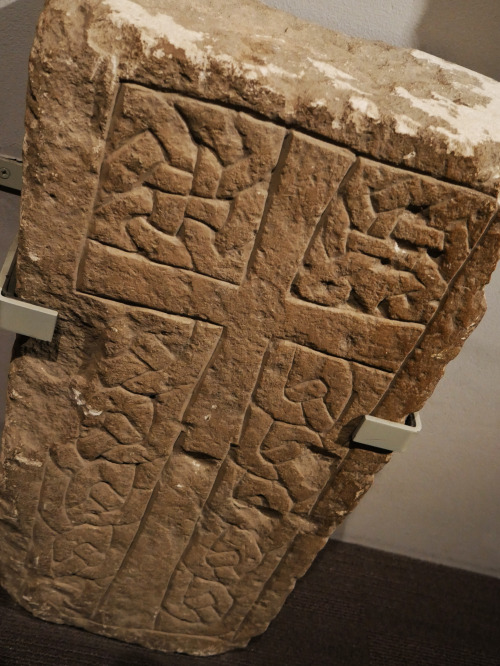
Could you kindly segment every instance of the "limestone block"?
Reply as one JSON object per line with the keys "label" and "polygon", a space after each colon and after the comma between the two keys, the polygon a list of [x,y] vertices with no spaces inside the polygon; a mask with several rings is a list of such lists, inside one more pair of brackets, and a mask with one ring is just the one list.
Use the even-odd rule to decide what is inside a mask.
{"label": "limestone block", "polygon": [[40,617],[163,650],[209,655],[243,645],[265,629],[331,533],[367,490],[389,455],[353,446],[349,439],[364,413],[399,421],[421,407],[485,310],[482,293],[498,258],[500,233],[496,215],[500,181],[500,84],[425,54],[352,39],[302,22],[249,0],[49,0],[41,16],[30,64],[17,292],[21,298],[59,310],[58,328],[51,344],[18,338],[12,360],[0,479],[0,570],[2,583],[17,601]]}

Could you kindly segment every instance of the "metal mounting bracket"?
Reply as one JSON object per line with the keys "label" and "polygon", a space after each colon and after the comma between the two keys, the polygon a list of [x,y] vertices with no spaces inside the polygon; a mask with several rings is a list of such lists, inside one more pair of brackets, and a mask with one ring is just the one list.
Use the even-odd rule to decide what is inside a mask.
{"label": "metal mounting bracket", "polygon": [[353,442],[380,449],[396,452],[401,452],[407,449],[413,438],[416,435],[422,430],[422,425],[419,413],[416,412],[408,417],[409,425],[389,421],[368,415],[363,417],[363,421],[355,432],[352,438]]}
{"label": "metal mounting bracket", "polygon": [[8,251],[4,264],[0,270],[0,328],[23,335],[46,341],[51,341],[53,336],[58,315],[57,311],[24,302],[16,298],[14,294],[15,278],[15,262],[17,251],[17,235]]}
{"label": "metal mounting bracket", "polygon": [[13,159],[0,156],[0,187],[6,188],[20,192],[22,188],[22,162]]}

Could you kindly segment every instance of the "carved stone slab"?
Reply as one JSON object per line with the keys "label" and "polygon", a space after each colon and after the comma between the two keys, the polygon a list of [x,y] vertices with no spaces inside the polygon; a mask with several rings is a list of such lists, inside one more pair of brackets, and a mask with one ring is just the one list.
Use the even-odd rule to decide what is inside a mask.
{"label": "carved stone slab", "polygon": [[60,311],[57,335],[50,344],[19,338],[12,362],[0,484],[1,583],[23,605],[39,616],[159,649],[209,655],[242,645],[265,629],[337,525],[363,495],[388,455],[353,447],[349,437],[364,414],[399,421],[420,407],[485,310],[481,292],[499,257],[499,231],[496,216],[500,174],[500,84],[426,55],[348,39],[247,1],[49,0],[41,18],[30,65],[18,295]]}

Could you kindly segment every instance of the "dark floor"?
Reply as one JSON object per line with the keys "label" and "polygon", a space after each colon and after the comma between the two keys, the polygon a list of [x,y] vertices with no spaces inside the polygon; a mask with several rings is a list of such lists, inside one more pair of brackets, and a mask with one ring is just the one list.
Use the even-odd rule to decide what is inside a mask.
{"label": "dark floor", "polygon": [[342,543],[332,541],[320,555],[306,577],[299,583],[281,613],[263,636],[253,641],[247,649],[209,658],[196,658],[179,655],[166,655],[93,635],[77,629],[53,625],[35,619],[12,602],[4,592],[0,592],[0,666],[198,666],[202,665],[261,666],[327,665],[338,666],[500,666],[500,580]]}

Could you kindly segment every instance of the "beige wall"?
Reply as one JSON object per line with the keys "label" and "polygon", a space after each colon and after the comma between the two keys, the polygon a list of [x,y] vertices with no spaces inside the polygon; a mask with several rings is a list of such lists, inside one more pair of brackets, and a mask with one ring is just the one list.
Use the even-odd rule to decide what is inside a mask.
{"label": "beige wall", "polygon": [[[413,450],[394,456],[391,462],[378,476],[374,487],[336,534],[335,538],[500,576],[500,447],[498,443],[500,427],[500,338],[498,331],[500,320],[500,269],[487,291],[489,311],[479,328],[468,342],[459,358],[450,365],[444,378],[422,412],[424,431]],[[500,3],[496,0],[306,0],[266,0],[267,4],[353,35],[384,40],[396,45],[417,47],[500,79],[500,42],[498,35]],[[0,154],[19,157],[21,148],[26,62],[36,18],[43,4],[43,0],[0,0],[0,90],[1,97]],[[0,255],[4,252],[17,221],[16,201],[13,195],[0,194]],[[0,333],[0,400],[3,404],[5,370],[11,337]]]}

